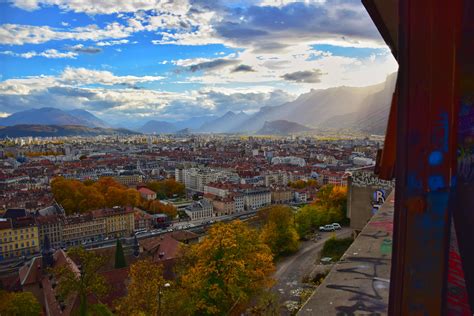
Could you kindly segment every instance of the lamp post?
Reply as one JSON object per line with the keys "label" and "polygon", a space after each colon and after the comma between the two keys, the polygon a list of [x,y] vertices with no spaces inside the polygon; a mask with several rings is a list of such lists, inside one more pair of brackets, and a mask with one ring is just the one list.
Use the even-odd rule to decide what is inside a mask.
{"label": "lamp post", "polygon": [[161,316],[161,296],[163,287],[165,288],[169,288],[171,286],[170,283],[165,283],[162,287],[160,284],[158,291],[158,308],[157,315],[160,316]]}

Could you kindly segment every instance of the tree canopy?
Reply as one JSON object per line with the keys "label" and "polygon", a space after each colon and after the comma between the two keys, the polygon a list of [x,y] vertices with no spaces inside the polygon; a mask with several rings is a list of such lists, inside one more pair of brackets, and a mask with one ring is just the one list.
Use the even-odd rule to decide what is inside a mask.
{"label": "tree canopy", "polygon": [[161,181],[154,181],[147,183],[147,187],[156,192],[158,198],[160,199],[171,198],[175,196],[184,196],[185,192],[185,185],[172,179],[166,179]]}
{"label": "tree canopy", "polygon": [[261,232],[260,237],[263,242],[268,245],[276,257],[287,255],[296,252],[299,246],[298,239],[298,235],[295,228],[294,217],[294,213],[290,207],[282,205],[276,205],[265,208],[259,211],[259,216],[264,219],[265,224],[264,225]]}
{"label": "tree canopy", "polygon": [[88,308],[87,299],[88,295],[94,295],[99,298],[104,296],[108,291],[108,286],[104,277],[100,274],[98,272],[105,262],[105,258],[97,255],[92,252],[88,252],[82,247],[75,247],[68,250],[68,255],[80,268],[81,273],[79,274],[71,270],[69,266],[65,265],[56,268],[52,271],[55,277],[58,281],[58,292],[61,297],[65,298],[72,294],[78,294],[80,301],[80,315],[86,315]]}
{"label": "tree canopy", "polygon": [[117,311],[118,315],[158,315],[158,294],[165,296],[164,289],[165,281],[163,277],[163,270],[161,264],[154,263],[150,260],[146,259],[137,261],[130,266],[130,283],[127,288],[127,295],[118,302],[117,307]]}
{"label": "tree canopy", "polygon": [[239,221],[226,224],[216,224],[209,231],[208,236],[200,243],[191,246],[184,257],[184,265],[176,281],[175,292],[176,297],[186,297],[186,300],[182,300],[173,308],[181,315],[224,315],[244,309],[247,305],[250,299],[256,297],[274,283],[270,275],[274,272],[273,258],[270,248],[258,239],[258,232]]}
{"label": "tree canopy", "polygon": [[137,190],[133,189],[129,189],[119,183],[112,178],[108,177],[104,177],[95,182],[90,180],[83,182],[71,179],[66,179],[62,177],[57,177],[52,180],[51,184],[51,188],[53,195],[57,202],[61,204],[65,210],[67,214],[78,213],[83,213],[95,209],[107,207],[122,206],[135,206],[139,204],[140,200],[140,196]]}
{"label": "tree canopy", "polygon": [[335,222],[341,222],[346,218],[347,208],[347,188],[338,186],[328,185],[324,185],[318,192],[315,202],[300,209],[296,216],[297,231],[300,237],[303,238],[313,230],[322,225],[323,225]]}
{"label": "tree canopy", "polygon": [[13,316],[28,315],[34,316],[37,315],[41,315],[42,310],[41,306],[35,297],[32,292],[7,292],[0,289],[0,315],[9,315]]}

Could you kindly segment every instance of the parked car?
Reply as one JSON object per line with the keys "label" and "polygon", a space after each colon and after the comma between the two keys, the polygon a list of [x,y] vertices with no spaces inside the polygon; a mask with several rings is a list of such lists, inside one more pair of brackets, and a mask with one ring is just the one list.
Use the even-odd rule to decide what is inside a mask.
{"label": "parked car", "polygon": [[323,232],[335,231],[335,227],[331,224],[326,224],[328,225],[321,226],[320,225],[319,230]]}
{"label": "parked car", "polygon": [[332,223],[332,227],[333,226],[335,230],[339,230],[342,229],[341,225],[338,223]]}
{"label": "parked car", "polygon": [[327,264],[331,263],[332,259],[331,257],[322,257],[324,258],[320,258],[322,259],[320,260],[322,264]]}

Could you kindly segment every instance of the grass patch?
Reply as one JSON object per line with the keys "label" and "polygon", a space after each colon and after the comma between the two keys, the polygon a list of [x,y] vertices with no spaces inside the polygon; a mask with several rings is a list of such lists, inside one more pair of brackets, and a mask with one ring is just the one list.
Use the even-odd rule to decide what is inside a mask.
{"label": "grass patch", "polygon": [[349,247],[352,243],[353,242],[353,238],[349,237],[350,238],[337,239],[333,237],[326,241],[321,252],[321,258],[326,257],[331,257],[333,261],[334,262],[338,261],[344,253]]}

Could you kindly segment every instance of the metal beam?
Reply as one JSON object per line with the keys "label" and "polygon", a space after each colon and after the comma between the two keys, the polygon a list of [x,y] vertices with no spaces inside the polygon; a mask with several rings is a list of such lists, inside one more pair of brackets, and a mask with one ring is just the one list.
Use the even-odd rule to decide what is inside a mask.
{"label": "metal beam", "polygon": [[398,55],[399,67],[399,97],[397,111],[397,133],[396,194],[394,228],[394,249],[392,267],[389,311],[391,315],[443,315],[445,311],[445,298],[448,250],[450,238],[450,221],[452,210],[450,199],[455,185],[456,163],[456,134],[458,110],[458,80],[457,55],[460,39],[460,28],[462,17],[462,0],[447,1],[443,0],[400,0],[400,14]]}

